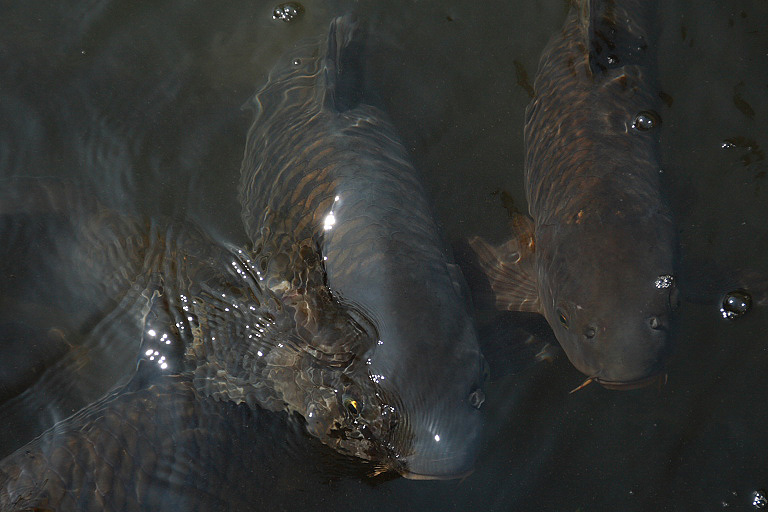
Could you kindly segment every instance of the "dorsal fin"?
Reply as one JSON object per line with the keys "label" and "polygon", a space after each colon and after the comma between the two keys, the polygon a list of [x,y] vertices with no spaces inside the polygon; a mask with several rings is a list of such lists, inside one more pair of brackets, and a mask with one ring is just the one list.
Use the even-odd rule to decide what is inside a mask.
{"label": "dorsal fin", "polygon": [[581,36],[581,41],[585,44],[585,48],[589,48],[591,38],[590,31],[591,21],[590,8],[593,3],[589,0],[571,0],[571,8],[575,10],[577,16],[579,29]]}
{"label": "dorsal fin", "polygon": [[266,83],[244,107],[253,108],[256,114],[256,119],[249,133],[249,140],[260,140],[264,135],[261,131],[284,117],[293,108],[308,113],[323,108],[341,112],[354,108],[362,100],[363,54],[362,50],[364,38],[354,17],[350,14],[333,19],[327,35],[302,40],[280,58],[270,72]]}
{"label": "dorsal fin", "polygon": [[359,24],[353,15],[348,14],[333,20],[330,25],[326,49],[326,56],[324,64],[325,82],[325,94],[324,103],[326,107],[342,112],[353,108],[362,100],[364,66],[363,60],[364,38]]}
{"label": "dorsal fin", "polygon": [[654,0],[630,0],[619,2],[615,0],[579,0],[573,5],[578,14],[578,22],[588,56],[590,69],[594,75],[600,75],[611,69],[629,65],[645,64],[649,57],[648,52],[649,38],[648,29],[655,4]]}

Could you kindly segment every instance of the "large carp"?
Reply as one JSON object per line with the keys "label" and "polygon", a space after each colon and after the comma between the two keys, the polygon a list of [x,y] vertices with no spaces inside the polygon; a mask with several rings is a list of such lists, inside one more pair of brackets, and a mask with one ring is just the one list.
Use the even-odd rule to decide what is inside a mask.
{"label": "large carp", "polygon": [[498,304],[511,310],[539,312],[545,316],[571,362],[592,380],[611,388],[630,388],[645,384],[661,373],[669,347],[670,314],[677,297],[673,271],[676,248],[676,233],[669,208],[661,195],[658,141],[658,92],[655,82],[654,22],[655,2],[647,0],[586,0],[574,3],[560,34],[552,39],[543,52],[535,82],[535,96],[526,111],[525,138],[525,186],[531,219],[521,216],[514,218],[515,238],[496,249],[476,237],[471,242],[489,276]]}
{"label": "large carp", "polygon": [[[394,470],[409,478],[457,478],[471,469],[477,451],[481,426],[480,406],[483,401],[484,365],[468,303],[465,283],[440,234],[421,183],[395,130],[380,110],[362,102],[361,40],[354,21],[344,16],[332,22],[327,39],[300,46],[282,57],[253,101],[257,116],[248,136],[240,192],[245,228],[255,245],[253,257],[261,269],[261,277],[295,309],[297,325],[321,331],[314,339],[318,359],[330,353],[356,352],[362,357],[335,363],[346,367],[333,377],[315,376],[313,393],[301,392],[305,400],[300,410],[313,434],[342,452],[379,461],[382,470]],[[362,333],[356,337],[330,330],[324,311],[331,305],[344,309],[347,320]]]}
{"label": "large carp", "polygon": [[[375,473],[390,471],[415,479],[458,477],[470,471],[479,445],[484,367],[461,276],[441,240],[422,187],[401,143],[380,110],[359,103],[354,63],[359,50],[355,22],[343,17],[332,22],[328,38],[303,44],[282,59],[254,101],[258,113],[247,139],[241,186],[243,217],[254,248],[221,247],[195,226],[142,222],[104,211],[75,230],[95,278],[107,295],[139,289],[137,317],[143,322],[140,371],[127,386],[60,423],[0,462],[0,510],[39,508],[114,510],[150,510],[203,495],[216,505],[235,495],[233,477],[210,479],[208,471],[229,476],[228,460],[237,468],[267,462],[219,452],[211,446],[228,446],[227,439],[256,443],[256,453],[273,441],[248,425],[265,409],[300,414],[310,434],[340,453],[364,459]],[[245,409],[244,425],[225,416],[234,403]],[[147,413],[153,399],[163,400],[169,410]],[[193,453],[202,453],[211,464],[188,464]],[[207,500],[197,504],[201,510],[213,507]]]}

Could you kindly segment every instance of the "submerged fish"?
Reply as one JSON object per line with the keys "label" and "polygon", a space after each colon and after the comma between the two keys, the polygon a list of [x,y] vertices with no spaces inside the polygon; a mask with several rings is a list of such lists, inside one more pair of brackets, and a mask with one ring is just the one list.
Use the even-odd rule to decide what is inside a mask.
{"label": "submerged fish", "polygon": [[654,80],[655,62],[652,32],[655,2],[646,0],[584,0],[573,5],[561,33],[543,51],[535,84],[536,95],[526,110],[525,141],[525,184],[531,218],[517,216],[513,222],[516,237],[496,249],[477,237],[471,243],[488,274],[498,304],[511,310],[539,312],[545,316],[571,362],[591,379],[611,388],[623,389],[643,385],[662,372],[670,344],[669,333],[671,311],[676,304],[676,286],[673,274],[677,238],[670,211],[661,194],[659,177],[657,93]]}
{"label": "submerged fish", "polygon": [[458,477],[471,470],[478,448],[485,372],[463,278],[443,242],[421,183],[398,136],[381,111],[361,101],[361,39],[356,24],[349,16],[333,20],[326,40],[306,44],[283,56],[254,100],[256,118],[248,136],[241,177],[240,196],[246,230],[255,245],[252,256],[263,280],[293,311],[298,330],[311,340],[315,360],[297,372],[295,381],[281,389],[282,399],[305,418],[311,433],[339,451],[376,462],[379,471],[392,470],[413,479]]}
{"label": "submerged fish", "polygon": [[[235,438],[261,452],[274,440],[251,426],[263,409],[301,415],[309,433],[341,454],[366,459],[376,473],[391,471],[416,479],[459,477],[471,470],[479,443],[484,367],[461,276],[441,240],[421,186],[401,143],[381,112],[359,102],[354,59],[359,53],[355,22],[343,17],[332,22],[328,38],[305,44],[283,58],[255,98],[258,114],[248,137],[241,184],[243,218],[254,248],[222,247],[193,225],[142,222],[108,211],[85,213],[86,223],[73,216],[76,258],[107,300],[122,297],[142,329],[139,370],[126,386],[59,423],[0,462],[0,510],[36,508],[120,510],[154,509],[204,495],[196,504],[202,511],[255,493],[252,489],[234,489],[237,479],[211,480],[210,470],[234,471],[268,461],[217,451]],[[69,214],[78,201],[59,204],[44,186],[42,207]],[[230,421],[233,404],[246,404],[244,422]],[[153,399],[164,400],[163,414],[143,414]],[[190,465],[190,455],[203,453],[207,463]]]}
{"label": "submerged fish", "polygon": [[[121,332],[103,331],[98,343],[117,350],[106,351],[111,358],[127,360],[125,370],[113,361],[94,361],[124,374],[135,368],[137,352],[142,355],[139,367],[130,382],[59,423],[0,461],[0,510],[157,510],[166,507],[200,510],[217,510],[229,506],[244,508],[250,496],[259,495],[241,487],[234,475],[248,474],[256,485],[264,475],[271,483],[275,478],[267,471],[256,474],[251,469],[271,453],[279,438],[261,426],[285,420],[258,408],[219,403],[199,390],[211,388],[197,373],[199,366],[220,363],[222,370],[245,375],[250,351],[259,349],[248,342],[250,333],[291,345],[295,324],[275,295],[257,285],[239,252],[222,249],[197,228],[186,224],[167,225],[151,222],[147,224],[105,211],[73,230],[82,273],[91,273],[105,302],[117,301],[115,311],[106,311],[99,325],[126,326],[133,317],[143,335],[129,343],[119,340]],[[83,346],[40,371],[40,383],[60,382],[79,377],[78,356],[86,361],[97,356],[90,346]],[[33,384],[23,395],[27,413],[44,415],[58,391]],[[275,385],[267,380],[259,383],[268,389]],[[247,317],[235,311],[238,307],[248,312]],[[213,349],[211,353],[201,350],[201,344]],[[61,393],[73,392],[67,383]],[[133,358],[124,357],[131,347]],[[105,375],[96,381],[102,386]]]}

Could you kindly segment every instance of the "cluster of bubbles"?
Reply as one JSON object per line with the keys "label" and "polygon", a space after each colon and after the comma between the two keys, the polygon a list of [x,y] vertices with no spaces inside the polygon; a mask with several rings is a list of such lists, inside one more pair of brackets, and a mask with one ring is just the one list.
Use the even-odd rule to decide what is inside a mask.
{"label": "cluster of bubbles", "polygon": [[[761,509],[768,507],[768,498],[764,489],[760,489],[752,492],[749,497],[750,501],[749,502],[754,508]],[[732,506],[733,501],[727,500],[722,500],[719,505],[723,508],[728,508]],[[735,491],[730,491],[731,499],[737,502],[741,501],[738,497],[739,493]]]}
{"label": "cluster of bubbles", "polygon": [[303,6],[297,2],[288,2],[277,5],[273,10],[272,16],[274,20],[280,20],[284,22],[291,22],[300,16],[304,10]]}
{"label": "cluster of bubbles", "polygon": [[757,490],[752,492],[752,506],[760,509],[765,508],[768,504],[768,498],[766,498],[766,493],[762,490]]}

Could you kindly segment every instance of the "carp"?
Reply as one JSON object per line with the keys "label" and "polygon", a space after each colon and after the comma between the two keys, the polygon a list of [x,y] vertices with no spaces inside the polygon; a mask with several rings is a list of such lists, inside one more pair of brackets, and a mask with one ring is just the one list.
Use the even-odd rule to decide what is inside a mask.
{"label": "carp", "polygon": [[525,138],[525,187],[530,217],[518,215],[512,221],[515,237],[497,248],[477,237],[470,241],[489,280],[498,306],[518,311],[543,313],[574,367],[605,387],[623,389],[640,386],[659,378],[670,349],[670,320],[678,298],[674,272],[677,248],[675,224],[660,186],[658,92],[655,82],[655,59],[653,29],[655,2],[644,0],[594,0],[574,3],[560,33],[551,40],[542,54],[534,88],[536,93],[526,111]]}

